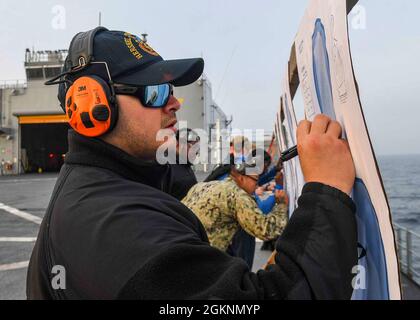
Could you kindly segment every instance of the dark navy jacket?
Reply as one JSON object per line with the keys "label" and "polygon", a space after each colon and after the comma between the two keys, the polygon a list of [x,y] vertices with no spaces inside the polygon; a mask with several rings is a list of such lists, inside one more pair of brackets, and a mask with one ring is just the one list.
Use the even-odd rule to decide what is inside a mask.
{"label": "dark navy jacket", "polygon": [[[349,299],[351,295],[352,267],[357,264],[357,236],[353,202],[347,195],[333,188],[320,184],[312,183],[305,186],[297,209],[277,244],[277,264],[257,273],[250,272],[245,262],[210,246],[204,228],[194,214],[171,195],[170,167],[143,162],[98,139],[88,139],[69,130],[69,150],[57,181],[31,257],[27,280],[27,298],[32,299],[282,299]],[[66,289],[53,289],[51,281],[55,275],[51,271],[55,265],[64,266]]]}

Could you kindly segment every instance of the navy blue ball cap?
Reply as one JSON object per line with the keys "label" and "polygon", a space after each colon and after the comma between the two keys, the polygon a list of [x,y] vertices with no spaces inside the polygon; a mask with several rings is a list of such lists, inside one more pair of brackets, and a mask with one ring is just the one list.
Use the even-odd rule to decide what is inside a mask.
{"label": "navy blue ball cap", "polygon": [[[173,60],[165,60],[151,47],[139,37],[130,33],[121,31],[110,31],[105,28],[98,28],[92,37],[92,45],[91,52],[87,59],[87,66],[79,73],[73,75],[77,77],[82,75],[91,74],[97,75],[106,80],[108,77],[104,65],[96,64],[92,64],[89,62],[106,62],[108,66],[113,82],[128,85],[138,86],[155,85],[165,83],[170,83],[176,86],[184,86],[192,83],[200,77],[204,68],[204,62],[202,58],[183,59]],[[80,48],[73,39],[69,51],[68,64],[65,65],[65,69],[69,70],[75,67],[75,63],[79,60]],[[78,41],[77,43],[88,43],[89,33],[81,33],[83,41]],[[86,34],[86,39],[83,39]]]}
{"label": "navy blue ball cap", "polygon": [[133,69],[132,73],[128,72],[117,77],[115,77],[114,82],[129,85],[152,85],[166,83],[170,83],[176,86],[183,86],[188,85],[196,81],[200,77],[203,72],[204,62],[202,58],[195,58],[191,59],[163,60],[149,65],[142,69]]}

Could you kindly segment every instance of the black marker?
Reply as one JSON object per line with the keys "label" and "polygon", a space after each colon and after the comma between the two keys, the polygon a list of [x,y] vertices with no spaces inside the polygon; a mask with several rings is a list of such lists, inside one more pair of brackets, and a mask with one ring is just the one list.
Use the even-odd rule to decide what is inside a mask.
{"label": "black marker", "polygon": [[298,151],[297,146],[295,146],[287,150],[282,153],[280,159],[283,161],[281,162],[286,162],[298,156]]}

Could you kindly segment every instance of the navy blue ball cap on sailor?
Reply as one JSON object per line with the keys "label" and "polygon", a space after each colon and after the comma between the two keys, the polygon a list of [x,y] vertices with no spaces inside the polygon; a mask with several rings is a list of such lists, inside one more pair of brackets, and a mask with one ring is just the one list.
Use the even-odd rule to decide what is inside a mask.
{"label": "navy blue ball cap on sailor", "polygon": [[[155,85],[165,83],[170,83],[176,86],[184,86],[192,83],[200,77],[203,71],[204,66],[204,62],[202,58],[183,59],[171,60],[165,60],[151,47],[139,37],[130,33],[121,31],[111,31],[105,28],[98,28],[93,37],[91,57],[87,58],[92,60],[87,62],[88,66],[79,73],[73,75],[77,77],[88,74],[94,74],[106,79],[108,78],[106,71],[103,66],[96,64],[89,65],[89,62],[106,62],[108,66],[113,82],[128,85],[138,86]],[[70,46],[68,58],[64,67],[64,71],[68,71],[74,68],[79,55],[78,48],[73,45],[73,40]],[[84,35],[89,33],[81,33],[79,35]]]}

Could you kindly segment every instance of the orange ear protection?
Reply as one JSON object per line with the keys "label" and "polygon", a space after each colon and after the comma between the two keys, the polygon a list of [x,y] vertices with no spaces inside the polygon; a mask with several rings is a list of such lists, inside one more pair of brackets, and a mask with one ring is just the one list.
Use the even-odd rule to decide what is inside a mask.
{"label": "orange ear protection", "polygon": [[[69,52],[63,68],[64,72],[44,84],[49,85],[60,84],[58,96],[61,106],[68,117],[69,123],[74,130],[80,134],[90,137],[98,137],[110,131],[115,127],[118,116],[117,102],[110,73],[106,62],[102,62],[94,61],[93,50],[94,37],[99,32],[108,30],[102,27],[98,27],[87,32],[78,33],[73,39],[70,45]],[[105,67],[108,78],[108,82],[99,76],[89,75],[81,76],[77,78],[77,74],[79,74],[89,66],[94,64],[99,64]]]}
{"label": "orange ear protection", "polygon": [[65,99],[65,103],[66,113],[69,119],[69,123],[73,129],[84,136],[93,137],[98,137],[113,129],[116,123],[117,117],[117,108],[115,95],[111,93],[109,84],[99,77],[93,76],[83,76],[74,81],[67,91]]}

